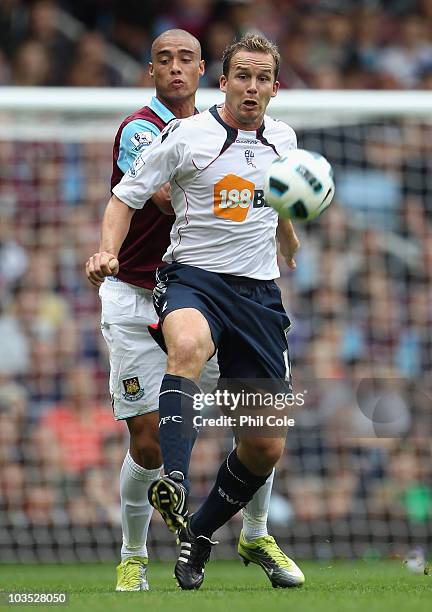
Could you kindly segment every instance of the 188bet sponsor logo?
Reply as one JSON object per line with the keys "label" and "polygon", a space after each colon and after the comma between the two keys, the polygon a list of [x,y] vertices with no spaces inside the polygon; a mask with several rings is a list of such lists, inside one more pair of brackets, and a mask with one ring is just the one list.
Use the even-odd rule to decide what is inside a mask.
{"label": "188bet sponsor logo", "polygon": [[250,208],[257,208],[266,207],[263,190],[256,190],[254,183],[238,176],[233,174],[229,174],[215,184],[214,189],[214,212],[215,216],[238,222],[243,222],[246,218]]}

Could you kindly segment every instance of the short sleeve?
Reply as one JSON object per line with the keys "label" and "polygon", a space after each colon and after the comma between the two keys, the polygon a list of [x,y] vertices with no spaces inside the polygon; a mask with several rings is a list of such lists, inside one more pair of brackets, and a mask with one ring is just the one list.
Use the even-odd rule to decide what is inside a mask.
{"label": "short sleeve", "polygon": [[192,157],[188,141],[190,137],[188,131],[182,124],[182,120],[177,120],[169,123],[156,139],[151,146],[143,149],[118,184],[113,188],[113,192],[119,199],[132,208],[141,208],[161,186],[168,182],[176,175],[192,168]]}
{"label": "short sleeve", "polygon": [[130,122],[123,128],[120,139],[117,164],[122,173],[126,173],[133,163],[138,155],[146,148],[152,144],[161,131],[152,123],[143,119],[138,119]]}

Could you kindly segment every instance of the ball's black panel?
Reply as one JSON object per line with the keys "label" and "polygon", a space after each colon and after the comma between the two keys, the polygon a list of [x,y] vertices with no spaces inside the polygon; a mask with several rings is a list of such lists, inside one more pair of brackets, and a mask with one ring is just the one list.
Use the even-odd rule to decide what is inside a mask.
{"label": "ball's black panel", "polygon": [[270,177],[269,182],[269,186],[271,191],[273,191],[279,196],[281,196],[289,190],[289,186],[288,184],[277,179],[273,177]]}
{"label": "ball's black panel", "polygon": [[308,213],[303,201],[299,200],[296,202],[290,207],[293,212],[292,218],[293,217],[300,219],[305,219],[308,217]]}

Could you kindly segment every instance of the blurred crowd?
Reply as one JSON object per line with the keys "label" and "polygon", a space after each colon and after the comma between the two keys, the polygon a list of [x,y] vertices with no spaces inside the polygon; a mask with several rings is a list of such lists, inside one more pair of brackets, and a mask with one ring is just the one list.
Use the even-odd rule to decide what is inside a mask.
{"label": "blurred crowd", "polygon": [[[169,28],[183,28],[198,36],[208,68],[202,85],[217,86],[221,68],[220,58],[223,50],[233,39],[249,31],[259,31],[279,44],[282,57],[281,85],[285,88],[345,89],[432,89],[432,0],[281,0],[166,0],[162,4],[156,0],[97,0],[3,0],[0,4],[0,85],[121,86],[151,86],[146,69],[151,42],[159,33]],[[109,53],[114,48],[120,50],[135,61],[137,70],[131,72],[123,69],[122,60]]]}
{"label": "blurred crowd", "polygon": [[[279,282],[291,321],[290,345],[296,389],[309,392],[305,406],[295,413],[296,426],[289,434],[287,452],[278,469],[270,517],[271,529],[302,556],[359,555],[373,544],[385,555],[413,542],[432,545],[431,379],[432,361],[432,125],[408,119],[297,130],[300,146],[326,154],[336,171],[337,199],[321,220],[297,228],[302,242],[295,273],[284,268]],[[112,419],[107,388],[108,359],[99,327],[99,299],[84,276],[84,262],[97,248],[101,215],[109,194],[111,145],[96,139],[89,141],[0,141],[0,558],[21,560],[20,551],[68,548],[79,556],[83,547],[107,545],[115,557],[119,542],[118,472],[125,453],[125,425]],[[216,84],[221,50],[237,33],[257,28],[279,42],[284,59],[281,80],[285,87],[402,88],[432,86],[432,1],[350,2],[232,0],[224,4],[208,1],[166,2],[163,11],[153,2],[122,1],[122,13],[114,1],[83,2],[3,0],[0,4],[0,82],[8,85],[130,85],[107,59],[107,45],[113,43],[145,66],[152,37],[168,27],[184,27],[200,37],[208,64],[206,85]],[[223,454],[232,443],[230,433],[203,431],[192,462],[193,506],[205,495]],[[83,22],[88,31],[75,41],[56,27],[60,7]],[[171,545],[169,534],[158,520],[152,534],[155,553],[163,557]],[[238,531],[235,519],[220,539],[232,543]],[[32,529],[50,529],[24,540]],[[147,84],[144,69],[138,83]],[[91,533],[82,528],[105,530]]]}
{"label": "blurred crowd", "polygon": [[[388,122],[297,130],[302,147],[320,151],[330,158],[336,171],[337,197],[329,211],[318,221],[298,227],[302,244],[294,274],[282,266],[280,285],[291,321],[290,346],[297,392],[308,391],[305,406],[295,412],[296,427],[289,432],[287,452],[279,467],[270,520],[273,529],[302,555],[362,554],[372,542],[387,553],[391,543],[431,542],[432,492],[431,444],[432,294],[432,242],[431,127],[409,121]],[[96,250],[101,214],[107,200],[112,148],[106,143],[0,142],[0,522],[9,526],[7,548],[14,545],[12,534],[19,528],[61,528],[61,538],[74,549],[74,530],[87,526],[112,530],[106,538],[115,556],[119,535],[118,473],[125,450],[125,426],[112,418],[107,389],[108,361],[99,328],[99,299],[85,278],[83,263]],[[204,431],[193,461],[193,505],[205,495],[221,456],[232,443],[229,431]],[[159,555],[164,538],[169,552],[169,534],[156,519],[155,552]],[[237,529],[235,519],[223,537],[225,543],[234,542]],[[220,554],[230,554],[231,549],[220,549]]]}

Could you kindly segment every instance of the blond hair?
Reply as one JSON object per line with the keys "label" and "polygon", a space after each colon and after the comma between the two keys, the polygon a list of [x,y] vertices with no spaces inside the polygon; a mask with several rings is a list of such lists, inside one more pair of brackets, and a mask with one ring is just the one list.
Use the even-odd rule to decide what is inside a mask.
{"label": "blond hair", "polygon": [[275,64],[274,73],[275,80],[277,79],[280,67],[280,55],[277,46],[262,35],[253,33],[249,33],[244,35],[241,39],[232,43],[224,50],[222,58],[223,66],[223,73],[226,77],[229,72],[232,57],[237,53],[241,51],[258,52],[268,54],[272,56]]}

